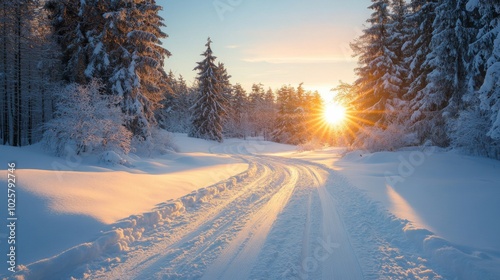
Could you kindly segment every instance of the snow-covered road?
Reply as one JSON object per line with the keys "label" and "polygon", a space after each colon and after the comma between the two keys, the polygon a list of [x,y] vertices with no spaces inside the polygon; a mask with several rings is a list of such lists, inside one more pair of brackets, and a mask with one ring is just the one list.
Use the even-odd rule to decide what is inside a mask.
{"label": "snow-covered road", "polygon": [[[423,229],[413,229],[408,222],[395,217],[352,185],[339,172],[317,163],[294,158],[265,155],[258,141],[240,141],[214,146],[210,151],[215,154],[226,154],[248,164],[248,170],[211,186],[194,192],[177,200],[160,204],[151,212],[129,217],[113,225],[111,230],[92,242],[79,245],[57,256],[31,264],[19,274],[29,279],[67,279],[71,276],[77,279],[445,279],[454,278],[454,272],[439,266],[427,257],[435,248],[448,247],[447,243]],[[495,279],[487,272],[483,272],[469,263],[475,274],[484,279]],[[441,252],[453,256],[454,250]]]}
{"label": "snow-covered road", "polygon": [[250,164],[254,169],[248,177],[203,203],[195,204],[169,223],[158,225],[153,230],[144,232],[140,241],[130,247],[127,254],[120,256],[120,261],[106,267],[99,267],[94,264],[95,268],[87,272],[94,279],[282,279],[286,278],[319,279],[362,279],[362,271],[355,253],[350,243],[348,234],[338,212],[336,202],[324,184],[330,174],[321,168],[301,161],[275,157],[249,155],[248,148],[239,144],[218,146],[213,152],[234,154]]}

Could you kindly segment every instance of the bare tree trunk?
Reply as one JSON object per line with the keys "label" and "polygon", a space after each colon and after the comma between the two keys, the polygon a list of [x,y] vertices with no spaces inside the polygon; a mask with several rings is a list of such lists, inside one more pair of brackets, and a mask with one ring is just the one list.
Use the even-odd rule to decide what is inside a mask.
{"label": "bare tree trunk", "polygon": [[8,104],[9,100],[8,99],[8,79],[7,74],[8,70],[7,49],[8,45],[7,44],[7,7],[6,0],[2,1],[3,5],[3,21],[2,25],[3,47],[3,57],[2,55],[3,63],[3,84],[2,89],[3,87],[2,119],[2,144],[5,145],[8,143],[9,129],[9,125]]}
{"label": "bare tree trunk", "polygon": [[15,106],[14,117],[15,121],[14,136],[13,146],[22,146],[22,139],[21,135],[22,129],[22,73],[22,57],[21,46],[22,42],[21,37],[22,19],[21,12],[21,0],[16,0],[16,21],[15,25],[16,31],[16,44],[15,63],[16,67],[15,72],[16,83],[14,92],[15,96]]}

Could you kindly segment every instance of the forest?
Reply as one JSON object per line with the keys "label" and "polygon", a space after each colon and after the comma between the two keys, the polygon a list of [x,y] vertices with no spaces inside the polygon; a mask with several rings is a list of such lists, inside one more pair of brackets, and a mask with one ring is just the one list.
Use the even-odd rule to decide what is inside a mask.
{"label": "forest", "polygon": [[[165,25],[169,21],[158,16],[163,7],[153,0],[118,1],[96,0],[3,0],[1,5],[0,68],[0,140],[3,145],[24,146],[40,142],[49,150],[58,155],[65,155],[70,150],[78,154],[107,152],[126,153],[139,149],[167,151],[172,148],[167,131],[186,133],[191,136],[220,142],[227,138],[262,137],[267,140],[294,145],[336,145],[373,151],[390,150],[419,145],[457,148],[472,154],[500,159],[500,2],[488,0],[372,0],[372,14],[364,26],[363,34],[352,42],[351,46],[358,61],[357,78],[353,83],[343,83],[332,91],[332,100],[323,100],[318,92],[305,90],[302,84],[272,89],[256,81],[250,90],[231,80],[230,72],[211,50],[217,44],[209,38],[205,47],[200,45],[200,62],[193,61],[193,69],[199,74],[193,83],[169,71],[168,58],[171,54],[163,45],[163,40],[169,40]],[[332,126],[324,122],[322,116],[326,102],[340,103],[347,111],[346,121],[341,126]]]}

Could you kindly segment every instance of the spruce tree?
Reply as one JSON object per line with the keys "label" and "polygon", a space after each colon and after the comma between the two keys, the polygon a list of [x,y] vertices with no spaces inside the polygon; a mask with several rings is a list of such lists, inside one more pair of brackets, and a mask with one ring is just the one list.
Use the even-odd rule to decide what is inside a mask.
{"label": "spruce tree", "polygon": [[230,108],[228,119],[227,117],[226,129],[228,136],[232,137],[241,138],[245,139],[249,132],[248,111],[247,112],[248,105],[247,94],[241,84],[237,83],[233,88],[229,100]]}
{"label": "spruce tree", "polygon": [[360,115],[361,125],[366,126],[372,126],[386,124],[385,116],[387,101],[396,89],[392,86],[391,77],[394,54],[390,45],[391,36],[388,32],[389,25],[391,20],[389,8],[389,0],[372,0],[373,4],[368,8],[373,10],[371,18],[367,21],[370,25],[364,30],[362,35],[351,45],[355,54],[359,56],[358,61],[359,67],[354,70],[359,78],[355,82],[359,96],[357,100],[359,109],[361,110]]}
{"label": "spruce tree", "polygon": [[427,59],[432,50],[430,46],[433,34],[433,24],[435,17],[435,8],[437,4],[437,0],[413,0],[410,4],[410,13],[408,17],[409,24],[412,28],[409,31],[408,42],[408,54],[406,58],[406,62],[409,68],[408,79],[410,84],[407,93],[404,94],[404,100],[407,101],[405,112],[409,115],[406,122],[408,131],[412,133],[419,134],[420,140],[424,137],[421,132],[423,125],[421,121],[425,118],[424,114],[420,110],[420,100],[426,96],[422,91],[428,85],[428,75],[434,68]]}
{"label": "spruce tree", "polygon": [[277,108],[278,106],[277,116],[275,124],[275,128],[271,136],[273,141],[280,143],[291,144],[300,144],[299,138],[297,140],[296,121],[297,108],[296,97],[296,93],[294,88],[290,86],[282,86],[277,92]]}
{"label": "spruce tree", "polygon": [[465,109],[461,111],[458,120],[455,124],[452,138],[454,146],[465,150],[474,154],[483,155],[499,159],[500,155],[500,35],[500,4],[489,1],[468,2],[467,11],[472,15],[477,34],[468,49],[471,59],[467,92],[464,96]]}
{"label": "spruce tree", "polygon": [[213,54],[211,47],[212,40],[208,38],[206,51],[201,55],[205,57],[194,70],[198,70],[197,80],[199,85],[197,97],[194,104],[191,108],[192,113],[192,128],[188,136],[221,142],[223,141],[223,124],[227,111],[226,104],[228,103],[225,94],[220,90],[224,87],[219,79],[218,67],[214,64],[216,58]]}
{"label": "spruce tree", "polygon": [[418,93],[413,102],[411,109],[420,114],[415,124],[420,142],[429,140],[436,145],[443,146],[449,145],[448,129],[451,122],[455,119],[458,112],[461,108],[462,98],[466,91],[467,71],[467,49],[471,34],[467,31],[468,19],[465,13],[464,0],[439,1],[435,9],[436,17],[433,23],[433,34],[430,46],[431,51],[427,57],[426,63],[432,70],[427,74],[425,87]]}
{"label": "spruce tree", "polygon": [[164,59],[171,54],[162,47],[160,39],[168,37],[160,29],[163,25],[163,20],[158,14],[161,9],[154,0],[136,1],[122,1],[112,1],[111,11],[105,14],[106,22],[103,41],[109,54],[110,76],[108,81],[112,94],[123,96],[122,109],[126,115],[126,127],[136,136],[140,139],[149,139],[151,126],[156,125],[154,111],[163,97],[162,94],[167,87],[167,76],[163,69]]}

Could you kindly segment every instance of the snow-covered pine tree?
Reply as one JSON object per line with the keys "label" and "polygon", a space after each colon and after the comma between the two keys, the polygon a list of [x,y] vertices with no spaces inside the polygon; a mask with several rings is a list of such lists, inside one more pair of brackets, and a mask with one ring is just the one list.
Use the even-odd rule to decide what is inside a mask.
{"label": "snow-covered pine tree", "polygon": [[294,128],[295,132],[295,138],[297,142],[301,144],[306,142],[309,136],[308,133],[307,120],[309,113],[308,106],[309,106],[307,98],[307,94],[303,86],[303,83],[300,83],[295,92],[296,94],[294,100],[294,105],[295,109],[294,114],[294,120],[295,124]]}
{"label": "snow-covered pine tree", "polygon": [[166,129],[169,125],[168,120],[169,116],[168,115],[172,113],[176,105],[177,100],[176,95],[176,88],[178,87],[178,83],[177,79],[172,71],[169,71],[166,78],[167,84],[164,90],[162,99],[160,102],[160,106],[156,109],[155,114],[155,118],[158,124],[162,129]]}
{"label": "snow-covered pine tree", "polygon": [[294,88],[290,86],[282,86],[277,92],[277,105],[278,109],[275,124],[274,130],[271,136],[273,141],[280,143],[293,144],[301,144],[296,137],[295,116],[297,112],[296,103],[295,101],[296,97],[296,93]]}
{"label": "snow-covered pine tree", "polygon": [[171,132],[186,133],[190,132],[191,124],[190,120],[191,114],[189,109],[193,103],[195,93],[193,88],[189,87],[181,74],[177,79],[171,70],[168,75],[168,82],[169,86],[164,94],[164,98],[162,101],[162,107],[157,109],[156,116],[158,123],[161,128]]}
{"label": "snow-covered pine tree", "polygon": [[408,91],[404,94],[405,106],[404,110],[408,115],[405,126],[407,131],[414,136],[413,138],[421,144],[425,137],[423,132],[425,126],[424,115],[419,109],[419,100],[426,96],[421,92],[428,85],[428,75],[434,69],[427,58],[431,51],[431,42],[433,34],[433,24],[435,17],[435,9],[437,4],[437,0],[412,0],[410,4],[410,13],[408,16],[409,31],[407,44],[405,49],[407,53],[406,62],[409,71],[408,75],[409,87]]}
{"label": "snow-covered pine tree", "polygon": [[231,97],[233,88],[230,81],[231,75],[229,75],[225,66],[223,62],[218,62],[216,70],[217,79],[218,81],[218,85],[220,94],[224,96],[224,102],[223,107],[226,108],[226,112],[223,117],[223,133],[227,132],[225,129],[228,123],[228,119],[231,113],[232,108],[230,102]]}
{"label": "snow-covered pine tree", "polygon": [[[85,10],[88,9],[93,10],[97,5],[97,0],[88,0],[92,2],[87,6],[86,1],[64,0],[48,0],[45,7],[49,12],[49,17],[52,22],[54,36],[62,51],[61,61],[64,67],[63,74],[64,79],[68,82],[76,82],[84,85],[88,80],[85,74],[85,69],[87,68],[88,54],[93,52],[87,48],[87,31],[93,30],[95,36],[95,26],[103,22],[102,16],[90,17],[91,12]],[[84,14],[87,18],[83,19]]]}
{"label": "snow-covered pine tree", "polygon": [[481,109],[487,112],[491,123],[486,134],[494,140],[496,148],[496,158],[500,158],[500,74],[500,3],[491,1],[481,1],[483,8],[481,13],[485,19],[485,31],[483,36],[485,40],[492,40],[493,42],[491,52],[485,63],[485,67],[486,71],[484,80],[479,91],[479,97],[481,101]]}
{"label": "snow-covered pine tree", "polygon": [[102,39],[108,54],[110,73],[107,81],[113,94],[123,97],[122,108],[126,115],[126,126],[138,139],[147,140],[151,134],[151,127],[156,124],[154,111],[158,106],[167,85],[166,73],[163,69],[164,59],[171,54],[162,47],[160,39],[168,37],[160,29],[163,25],[163,20],[158,14],[161,8],[154,0],[134,1],[118,0],[111,2],[110,11],[104,14],[105,22]]}
{"label": "snow-covered pine tree", "polygon": [[206,51],[201,55],[205,57],[194,70],[198,70],[198,74],[197,79],[199,84],[198,95],[193,106],[191,107],[192,115],[192,128],[188,136],[221,142],[223,141],[223,122],[227,112],[226,106],[227,102],[226,98],[222,92],[220,92],[221,87],[218,79],[217,68],[211,47],[212,40],[208,38]]}
{"label": "snow-covered pine tree", "polygon": [[262,114],[265,121],[263,129],[263,135],[265,140],[270,140],[271,138],[272,132],[274,128],[273,126],[276,118],[276,110],[275,97],[272,89],[270,87],[266,92],[264,97],[264,101]]}
{"label": "snow-covered pine tree", "polygon": [[387,117],[386,126],[397,126],[400,130],[401,122],[406,116],[403,109],[405,105],[403,98],[404,94],[408,91],[409,82],[407,78],[408,77],[409,69],[406,58],[408,54],[409,35],[412,28],[408,20],[408,4],[403,0],[391,0],[391,19],[387,26],[387,31],[389,35],[389,44],[388,44],[390,59],[391,66],[387,68],[390,72],[385,74],[384,82],[386,91],[390,94],[386,107],[387,111]]}
{"label": "snow-covered pine tree", "polygon": [[357,89],[358,97],[356,101],[356,106],[360,112],[357,125],[362,128],[358,138],[362,145],[376,145],[375,149],[387,149],[393,146],[392,140],[402,138],[393,134],[394,129],[387,128],[399,119],[398,114],[402,105],[402,96],[407,86],[403,78],[406,74],[403,51],[404,43],[406,8],[404,1],[372,0],[373,4],[368,8],[375,11],[367,21],[369,25],[362,34],[351,46],[354,52],[358,57],[358,66],[355,70],[358,77],[354,85]]}
{"label": "snow-covered pine tree", "polygon": [[359,97],[357,100],[360,111],[362,121],[361,126],[372,126],[385,123],[385,115],[387,100],[391,96],[387,89],[393,91],[392,87],[392,83],[388,83],[390,76],[390,67],[392,63],[391,59],[394,55],[390,47],[390,36],[387,29],[390,22],[389,0],[372,0],[373,4],[368,8],[374,11],[368,20],[369,26],[364,30],[362,35],[351,44],[352,49],[358,57],[358,66],[355,70],[358,77],[355,84],[359,91]]}
{"label": "snow-covered pine tree", "polygon": [[241,138],[245,139],[249,135],[248,108],[248,103],[247,94],[245,90],[241,85],[238,83],[233,86],[229,100],[229,106],[231,109],[229,110],[225,129],[227,136],[232,137]]}
{"label": "snow-covered pine tree", "polygon": [[264,127],[267,121],[262,118],[262,114],[264,102],[265,92],[263,85],[260,83],[254,83],[248,97],[249,101],[248,106],[249,119],[251,127],[251,136],[255,137],[263,134]]}
{"label": "snow-covered pine tree", "polygon": [[447,1],[439,1],[435,9],[436,16],[433,25],[433,34],[430,46],[431,51],[424,62],[431,69],[426,78],[426,84],[423,89],[419,91],[412,101],[411,109],[414,113],[416,122],[412,124],[417,134],[418,139],[422,142],[429,140],[436,145],[445,146],[449,145],[448,130],[462,106],[462,98],[466,91],[467,71],[467,49],[471,35],[468,16],[465,12],[465,0],[451,0]]}
{"label": "snow-covered pine tree", "polygon": [[327,130],[325,129],[323,115],[323,111],[324,105],[323,100],[320,95],[318,91],[310,92],[312,91],[306,91],[304,105],[306,109],[305,122],[306,134],[305,134],[307,142],[315,139],[321,142],[326,143]]}
{"label": "snow-covered pine tree", "polygon": [[454,127],[452,138],[454,146],[464,149],[474,154],[483,155],[499,159],[500,155],[500,60],[500,4],[489,1],[469,1],[467,7],[468,12],[474,16],[477,35],[469,47],[469,54],[471,58],[468,87],[468,91],[464,97],[465,109],[460,112],[459,118]]}

